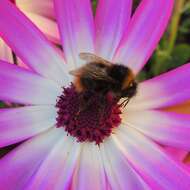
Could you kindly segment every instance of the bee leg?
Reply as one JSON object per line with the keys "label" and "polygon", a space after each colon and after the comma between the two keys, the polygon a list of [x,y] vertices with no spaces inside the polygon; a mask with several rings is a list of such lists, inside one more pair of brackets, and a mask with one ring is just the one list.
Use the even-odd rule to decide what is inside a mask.
{"label": "bee leg", "polygon": [[130,99],[128,98],[125,103],[124,107],[126,107],[129,102]]}
{"label": "bee leg", "polygon": [[78,116],[80,113],[80,112],[84,111],[89,107],[91,103],[90,100],[85,98],[83,94],[82,93],[79,97],[80,101],[79,110],[77,113]]}
{"label": "bee leg", "polygon": [[128,98],[127,98],[119,105],[124,108],[125,107],[126,107],[130,99]]}

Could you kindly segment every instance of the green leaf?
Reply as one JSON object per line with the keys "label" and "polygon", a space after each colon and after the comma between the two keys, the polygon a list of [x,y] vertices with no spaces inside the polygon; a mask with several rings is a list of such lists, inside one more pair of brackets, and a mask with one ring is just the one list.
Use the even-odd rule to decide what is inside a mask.
{"label": "green leaf", "polygon": [[148,77],[148,73],[146,71],[142,71],[138,74],[137,79],[137,81],[140,82],[146,80]]}
{"label": "green leaf", "polygon": [[163,51],[159,50],[155,53],[154,60],[155,60],[154,63],[151,64],[151,70],[150,70],[152,75],[155,76],[156,76],[164,72],[168,69],[168,61],[169,63],[171,58],[166,51]]}
{"label": "green leaf", "polygon": [[93,14],[95,15],[96,10],[97,6],[97,0],[92,0],[92,4]]}
{"label": "green leaf", "polygon": [[182,11],[182,12],[186,14],[190,14],[190,2],[187,2],[184,7]]}
{"label": "green leaf", "polygon": [[179,29],[179,31],[180,35],[187,34],[190,32],[190,19],[188,18],[189,19],[185,19],[182,23]]}
{"label": "green leaf", "polygon": [[0,102],[0,108],[3,108],[7,106],[2,102]]}
{"label": "green leaf", "polygon": [[190,45],[186,44],[179,44],[175,46],[171,55],[171,59],[169,64],[168,65],[169,68],[167,69],[172,69],[182,65],[188,62],[189,60],[190,62]]}
{"label": "green leaf", "polygon": [[179,44],[175,46],[174,47],[174,48],[170,56],[169,54],[168,56],[167,51],[162,51],[158,50],[155,55],[154,58],[154,63],[151,64],[151,74],[154,76],[156,76],[160,74],[168,71],[178,67],[190,61],[190,45],[186,44]]}

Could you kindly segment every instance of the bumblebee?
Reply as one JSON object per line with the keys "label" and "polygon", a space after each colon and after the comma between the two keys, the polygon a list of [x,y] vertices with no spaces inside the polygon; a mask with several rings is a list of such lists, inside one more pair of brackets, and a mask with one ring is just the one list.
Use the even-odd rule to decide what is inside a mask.
{"label": "bumblebee", "polygon": [[75,77],[74,84],[75,87],[77,92],[80,93],[87,91],[90,91],[97,92],[103,96],[108,95],[106,94],[111,93],[114,98],[118,101],[122,98],[124,98],[125,99],[123,103],[125,105],[127,104],[130,99],[131,98],[136,95],[137,89],[137,83],[135,80],[134,74],[129,67],[119,64],[115,64],[104,59],[91,53],[80,53],[79,56],[81,59],[87,62],[85,65],[75,70],[70,71],[70,74],[74,76]]}

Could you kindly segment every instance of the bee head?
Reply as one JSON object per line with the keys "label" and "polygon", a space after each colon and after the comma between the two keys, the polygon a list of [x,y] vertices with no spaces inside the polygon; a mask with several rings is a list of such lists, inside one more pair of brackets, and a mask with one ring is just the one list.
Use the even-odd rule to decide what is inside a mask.
{"label": "bee head", "polygon": [[123,98],[128,97],[126,98],[130,98],[136,95],[137,91],[137,82],[135,81],[131,81],[133,82],[130,82],[129,86],[122,90],[121,93],[121,97]]}
{"label": "bee head", "polygon": [[121,83],[123,82],[126,77],[130,72],[129,68],[122,65],[114,64],[116,65],[113,65],[110,69],[108,73],[110,77],[111,77],[115,80]]}
{"label": "bee head", "polygon": [[137,83],[134,79],[134,76],[131,70],[127,67],[123,65],[116,64],[111,67],[109,73],[108,71],[109,76],[113,78],[116,82],[117,84],[113,87],[115,87],[113,90],[115,94],[116,97],[118,97],[118,99],[123,98],[129,98],[133,97],[136,93],[137,89]]}

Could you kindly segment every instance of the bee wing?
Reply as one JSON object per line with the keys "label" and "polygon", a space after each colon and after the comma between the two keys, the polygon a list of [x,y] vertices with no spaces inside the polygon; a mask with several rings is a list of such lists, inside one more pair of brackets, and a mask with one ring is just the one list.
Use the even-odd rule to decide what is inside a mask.
{"label": "bee wing", "polygon": [[69,75],[70,74],[77,77],[81,76],[83,72],[83,68],[79,68],[79,69],[69,71]]}
{"label": "bee wing", "polygon": [[112,64],[112,63],[96,55],[92,53],[83,52],[79,54],[79,57],[83,60],[87,61],[88,62],[101,62],[108,66],[111,66]]}
{"label": "bee wing", "polygon": [[86,65],[75,70],[70,71],[69,74],[73,75],[77,77],[84,76],[82,77],[96,80],[102,80],[111,82],[115,82],[112,78],[108,76],[106,69],[103,69],[99,67],[95,64],[94,64],[88,63],[90,64],[86,64]]}

